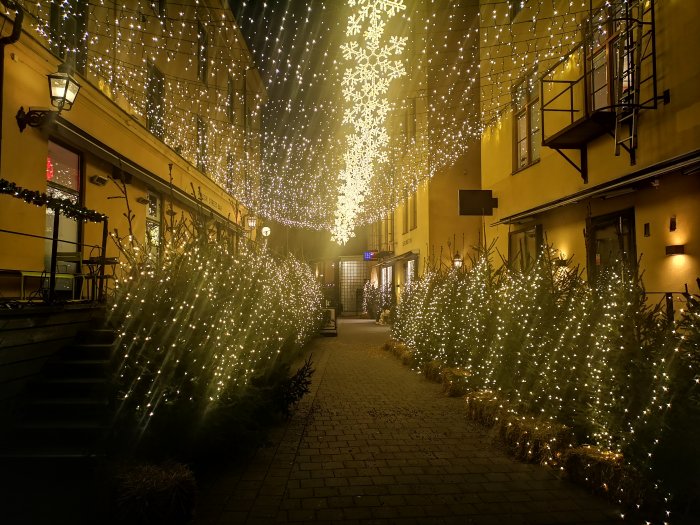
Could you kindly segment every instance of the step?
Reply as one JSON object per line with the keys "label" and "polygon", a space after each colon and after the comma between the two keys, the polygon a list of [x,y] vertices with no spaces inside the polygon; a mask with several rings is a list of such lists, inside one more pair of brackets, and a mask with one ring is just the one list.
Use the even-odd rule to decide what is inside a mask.
{"label": "step", "polygon": [[89,360],[93,359],[98,360],[111,360],[115,350],[115,345],[107,343],[95,343],[91,344],[85,343],[71,345],[61,350],[58,355],[64,359]]}
{"label": "step", "polygon": [[63,397],[70,398],[88,396],[107,396],[112,387],[104,378],[84,377],[55,377],[40,380],[34,384],[32,390],[40,397]]}
{"label": "step", "polygon": [[116,331],[111,329],[103,328],[97,328],[99,329],[82,330],[77,333],[75,339],[78,344],[110,344],[114,342],[116,338]]}
{"label": "step", "polygon": [[19,407],[16,418],[18,421],[25,420],[32,418],[44,418],[51,419],[71,417],[74,418],[95,418],[106,419],[111,415],[110,404],[109,400],[105,397],[101,396],[91,396],[89,397],[43,397],[30,399]]}
{"label": "step", "polygon": [[83,378],[94,377],[107,378],[110,374],[110,361],[103,359],[57,359],[47,363],[44,370],[47,377],[81,377]]}

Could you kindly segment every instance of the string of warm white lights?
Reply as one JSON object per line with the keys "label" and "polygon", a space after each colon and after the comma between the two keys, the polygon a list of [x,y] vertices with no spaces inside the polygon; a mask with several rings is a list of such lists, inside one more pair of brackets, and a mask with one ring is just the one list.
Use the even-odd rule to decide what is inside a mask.
{"label": "string of warm white lights", "polygon": [[[339,177],[357,173],[348,167],[342,129],[343,102],[341,45],[349,10],[360,3],[319,0],[283,0],[232,4],[233,11],[203,2],[169,1],[160,13],[151,0],[137,0],[125,4],[100,0],[84,2],[49,0],[19,0],[28,15],[26,24],[40,37],[53,42],[65,40],[66,35],[51,28],[51,6],[67,15],[86,5],[88,22],[76,52],[87,46],[85,74],[87,78],[145,124],[160,116],[147,104],[150,64],[158,66],[163,76],[163,141],[205,172],[243,204],[283,224],[340,231],[350,226],[342,220],[336,224],[336,207],[349,189]],[[583,19],[588,15],[588,0],[543,0],[527,2],[513,20],[511,13],[519,0],[480,1],[476,16],[449,0],[412,0],[393,15],[391,32],[406,41],[410,78],[431,77],[422,93],[407,95],[419,103],[412,104],[399,89],[386,93],[386,143],[381,157],[387,162],[374,164],[372,180],[360,204],[345,204],[355,215],[354,226],[369,223],[385,216],[422,182],[457,162],[482,131],[509,109],[513,87],[559,60],[576,44]],[[270,97],[263,111],[246,82],[247,53],[241,32],[245,35]],[[406,117],[413,109],[417,121],[426,121],[414,138],[407,139]],[[206,150],[197,147],[198,116],[206,129]],[[209,53],[202,82],[198,53],[206,42]],[[261,127],[246,125],[245,108],[251,112],[250,122],[263,118]],[[398,165],[407,155],[415,160]]]}
{"label": "string of warm white lights", "polygon": [[[445,366],[466,369],[465,383],[470,391],[491,391],[516,417],[534,417],[571,428],[578,442],[596,446],[611,458],[622,459],[650,480],[650,487],[663,495],[665,491],[686,489],[687,483],[674,465],[667,464],[670,456],[679,461],[696,453],[700,402],[687,396],[700,382],[698,299],[687,293],[688,311],[681,310],[679,324],[670,323],[660,308],[648,304],[641,284],[633,277],[634,271],[619,264],[601,270],[595,287],[590,286],[572,266],[560,266],[545,247],[543,256],[525,272],[494,266],[488,253],[478,253],[470,266],[457,270],[429,270],[404,290],[391,333],[413,351],[419,366],[437,360]],[[600,487],[622,501],[634,496],[622,493],[621,487]],[[631,480],[635,490],[639,490],[639,480]]]}

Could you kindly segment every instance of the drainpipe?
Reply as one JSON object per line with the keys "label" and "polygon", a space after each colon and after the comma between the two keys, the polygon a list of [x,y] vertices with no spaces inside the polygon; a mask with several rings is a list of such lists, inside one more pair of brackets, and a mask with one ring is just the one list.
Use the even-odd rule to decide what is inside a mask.
{"label": "drainpipe", "polygon": [[19,40],[24,13],[22,9],[15,0],[0,0],[3,6],[7,9],[13,10],[16,12],[11,35],[0,38],[0,160],[2,155],[2,122],[4,95],[4,73],[5,51],[5,46],[14,43]]}

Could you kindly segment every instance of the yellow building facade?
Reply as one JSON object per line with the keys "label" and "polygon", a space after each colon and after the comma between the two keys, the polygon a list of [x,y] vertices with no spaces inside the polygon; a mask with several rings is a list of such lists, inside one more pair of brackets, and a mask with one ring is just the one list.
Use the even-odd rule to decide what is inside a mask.
{"label": "yellow building facade", "polygon": [[592,280],[601,268],[618,260],[638,261],[646,290],[653,293],[683,292],[688,284],[695,292],[700,271],[700,103],[697,86],[700,81],[700,35],[693,25],[700,15],[699,2],[644,0],[575,2],[530,0],[496,2],[481,0],[480,33],[481,106],[484,123],[481,145],[481,183],[499,202],[486,232],[487,242],[494,242],[501,255],[513,265],[523,267],[535,258],[544,245],[552,245],[562,258],[586,268],[586,275]]}
{"label": "yellow building facade", "polygon": [[[155,253],[175,223],[195,212],[203,218],[212,238],[227,239],[233,247],[242,234],[254,237],[247,224],[259,187],[260,145],[260,111],[265,99],[264,87],[226,0],[211,0],[188,4],[139,0],[92,3],[76,1],[38,3],[3,0],[3,46],[0,180],[107,215],[109,235],[135,238]],[[0,258],[3,297],[24,296],[24,273],[48,271],[53,231],[53,211],[30,205],[7,194],[0,196]],[[109,240],[105,254],[101,254],[102,224],[59,217],[58,250],[79,253],[84,262],[93,256],[120,257],[116,244]],[[60,69],[70,72],[81,87],[72,108],[43,114],[30,109],[49,105],[47,76]],[[67,265],[59,273],[83,271]],[[127,200],[132,219],[127,221]],[[14,278],[21,271],[21,282]]]}
{"label": "yellow building facade", "polygon": [[394,300],[400,300],[401,289],[431,266],[451,265],[454,255],[463,256],[471,247],[478,244],[482,221],[482,217],[460,214],[460,190],[478,190],[480,182],[480,154],[478,138],[463,132],[478,113],[479,96],[478,83],[470,83],[471,76],[465,69],[455,69],[456,64],[463,65],[461,57],[470,57],[478,45],[478,1],[460,2],[448,0],[426,0],[417,2],[410,2],[406,26],[408,45],[404,58],[408,78],[400,80],[400,91],[396,96],[399,102],[390,122],[392,166],[398,182],[394,187],[397,205],[384,219],[371,225],[368,232],[368,248],[372,259],[371,282]]}

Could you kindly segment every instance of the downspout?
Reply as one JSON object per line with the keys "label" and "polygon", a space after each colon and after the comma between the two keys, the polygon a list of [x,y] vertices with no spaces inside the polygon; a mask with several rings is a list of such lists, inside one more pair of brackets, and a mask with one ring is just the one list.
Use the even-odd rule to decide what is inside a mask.
{"label": "downspout", "polygon": [[11,34],[8,36],[0,38],[0,167],[1,169],[2,146],[2,123],[4,96],[4,73],[5,51],[6,45],[12,44],[18,41],[20,36],[23,18],[24,14],[22,8],[13,0],[0,0],[3,6],[7,9],[15,10],[16,13]]}

